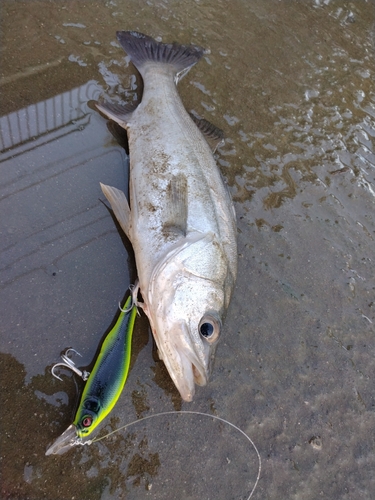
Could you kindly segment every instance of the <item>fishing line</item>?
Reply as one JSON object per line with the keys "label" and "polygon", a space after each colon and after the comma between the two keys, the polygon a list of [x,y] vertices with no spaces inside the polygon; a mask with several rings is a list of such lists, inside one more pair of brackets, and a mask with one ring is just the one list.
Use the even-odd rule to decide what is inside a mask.
{"label": "fishing line", "polygon": [[258,461],[258,471],[255,483],[249,495],[246,500],[250,500],[256,488],[260,478],[261,470],[261,459],[260,454],[255,444],[249,436],[242,430],[234,424],[228,421],[223,418],[213,415],[197,411],[187,410],[182,411],[171,411],[158,413],[146,416],[138,420],[133,421],[122,426],[101,437],[99,437],[83,442],[79,444],[86,445],[91,445],[91,444],[102,440],[122,430],[140,422],[161,416],[186,414],[197,415],[210,418],[215,419],[224,423],[230,426],[242,434],[251,444],[255,451],[257,455]]}

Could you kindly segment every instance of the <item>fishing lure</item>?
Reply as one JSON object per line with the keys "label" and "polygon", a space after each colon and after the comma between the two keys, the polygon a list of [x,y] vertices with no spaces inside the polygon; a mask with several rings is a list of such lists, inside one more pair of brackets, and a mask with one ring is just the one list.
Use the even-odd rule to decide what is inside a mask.
{"label": "fishing lure", "polygon": [[129,371],[131,351],[131,343],[137,309],[135,302],[131,296],[126,301],[124,309],[120,309],[120,314],[114,326],[105,339],[91,373],[79,370],[68,356],[68,351],[62,355],[64,363],[57,363],[52,369],[53,375],[60,379],[53,371],[58,366],[64,366],[71,369],[87,381],[73,422],[47,450],[45,455],[65,453],[69,448],[83,443],[82,439],[88,436],[111,411],[115,405],[125,384]]}

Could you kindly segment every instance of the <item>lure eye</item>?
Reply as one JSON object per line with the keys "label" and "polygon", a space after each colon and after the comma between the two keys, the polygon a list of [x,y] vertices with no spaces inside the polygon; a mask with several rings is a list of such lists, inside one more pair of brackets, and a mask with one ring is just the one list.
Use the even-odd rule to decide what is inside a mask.
{"label": "lure eye", "polygon": [[85,416],[82,420],[81,422],[83,427],[86,428],[90,427],[92,424],[93,420],[91,416]]}
{"label": "lure eye", "polygon": [[214,317],[210,315],[206,315],[200,321],[198,329],[201,336],[210,343],[215,342],[218,338],[220,334],[220,321]]}

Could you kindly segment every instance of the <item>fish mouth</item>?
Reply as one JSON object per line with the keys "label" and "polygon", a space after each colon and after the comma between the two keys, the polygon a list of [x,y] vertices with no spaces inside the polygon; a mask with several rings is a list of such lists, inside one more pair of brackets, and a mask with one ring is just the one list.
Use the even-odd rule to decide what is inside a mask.
{"label": "fish mouth", "polygon": [[175,377],[174,381],[176,386],[180,393],[182,399],[188,402],[191,402],[195,393],[195,384],[202,386],[206,385],[208,377],[208,375],[204,370],[202,366],[196,362],[195,363],[190,360],[189,357],[183,354],[179,353],[180,355],[181,365],[183,369],[182,376],[178,377]]}
{"label": "fish mouth", "polygon": [[162,349],[158,345],[159,351],[159,356],[163,361],[171,377],[183,400],[187,402],[192,402],[195,392],[195,384],[202,386],[206,385],[209,377],[208,363],[204,362],[200,360],[192,347],[186,341],[178,342],[175,341],[174,346],[170,349],[166,350]]}

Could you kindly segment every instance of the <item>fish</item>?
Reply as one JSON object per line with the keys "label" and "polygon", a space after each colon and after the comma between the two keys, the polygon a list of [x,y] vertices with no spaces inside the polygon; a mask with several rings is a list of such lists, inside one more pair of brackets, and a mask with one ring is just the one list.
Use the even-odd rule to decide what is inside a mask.
{"label": "fish", "polygon": [[231,297],[237,275],[237,232],[235,211],[229,190],[216,163],[213,152],[222,140],[222,132],[204,119],[198,119],[187,112],[177,91],[177,84],[204,55],[206,50],[198,46],[159,42],[147,35],[134,31],[118,31],[117,39],[143,78],[143,93],[140,103],[124,105],[102,101],[96,103],[97,109],[107,118],[114,121],[127,131],[130,163],[129,201],[122,190],[101,183],[101,188],[122,228],[134,249],[141,299],[137,304],[147,315],[158,352],[183,400],[192,402],[196,385],[205,386],[210,376],[215,351],[222,329],[222,325]]}
{"label": "fish", "polygon": [[[106,336],[92,370],[87,379],[73,422],[54,442],[46,451],[46,455],[57,454],[63,454],[72,447],[83,443],[82,439],[89,436],[113,409],[120,396],[126,382],[129,372],[131,353],[131,345],[137,309],[131,296],[126,301],[124,309],[120,309],[120,313],[114,326]],[[67,366],[77,372],[73,362],[69,362]]]}

